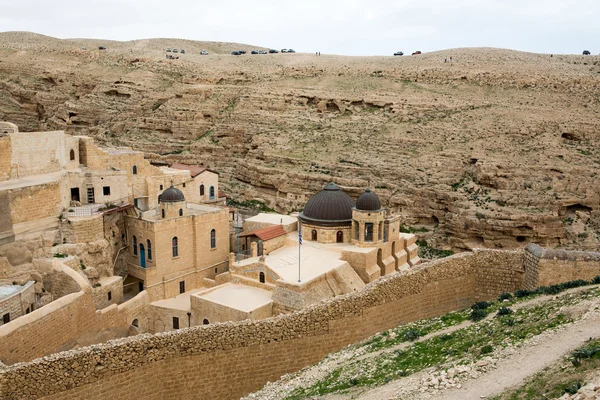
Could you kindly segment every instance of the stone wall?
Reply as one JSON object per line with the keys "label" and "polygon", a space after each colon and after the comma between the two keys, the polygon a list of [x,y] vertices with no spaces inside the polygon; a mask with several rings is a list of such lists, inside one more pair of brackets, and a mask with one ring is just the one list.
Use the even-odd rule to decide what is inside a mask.
{"label": "stone wall", "polygon": [[538,260],[538,278],[536,286],[547,286],[578,279],[590,280],[599,275],[600,275],[600,252],[588,252],[544,249],[536,245],[528,245],[526,252],[531,254],[529,256]]}
{"label": "stone wall", "polygon": [[11,158],[12,170],[11,175],[12,179],[20,178],[27,176],[57,172],[67,167],[71,162],[69,158],[70,149],[74,149],[77,158],[77,151],[78,145],[77,140],[61,131],[43,132],[11,133]]}
{"label": "stone wall", "polygon": [[[35,291],[34,282],[30,281],[18,291],[6,297],[0,299],[0,317],[9,314],[11,321],[31,311],[35,303]],[[0,327],[4,322],[0,319]]]}
{"label": "stone wall", "polygon": [[[123,278],[119,276],[113,276],[100,279],[99,282],[100,286],[94,287],[92,289],[92,293],[94,304],[96,309],[102,309],[114,304],[120,304],[123,300]],[[110,294],[110,300],[109,297],[109,292]]]}
{"label": "stone wall", "polygon": [[71,217],[66,221],[61,224],[61,230],[63,234],[63,238],[69,243],[87,243],[96,241],[104,238],[104,234],[103,215],[99,213],[95,215],[86,217]]}
{"label": "stone wall", "polygon": [[[319,360],[328,353],[397,325],[467,307],[477,301],[491,299],[499,293],[512,291],[523,283],[524,269],[519,252],[489,250],[460,254],[418,266],[411,270],[387,276],[366,286],[365,290],[337,297],[297,312],[259,321],[245,321],[195,327],[172,332],[121,339],[89,348],[57,354],[34,362],[15,365],[0,371],[0,385],[5,399],[30,399],[43,397],[50,399],[101,399],[133,396],[154,399],[205,398],[209,393],[211,399],[234,399],[259,388],[266,382],[278,379],[282,374],[298,370]],[[594,264],[593,257],[589,253],[575,256],[576,260]],[[547,268],[540,275],[540,281],[552,279],[553,269]],[[573,272],[590,273],[591,269],[572,268]]]}
{"label": "stone wall", "polygon": [[11,153],[12,155],[10,136],[0,136],[0,182],[5,181],[10,179],[11,173]]}
{"label": "stone wall", "polygon": [[24,187],[17,189],[12,189],[10,193],[11,215],[13,224],[17,224],[52,217],[57,217],[62,210],[61,204],[60,187],[58,181],[41,185]]}

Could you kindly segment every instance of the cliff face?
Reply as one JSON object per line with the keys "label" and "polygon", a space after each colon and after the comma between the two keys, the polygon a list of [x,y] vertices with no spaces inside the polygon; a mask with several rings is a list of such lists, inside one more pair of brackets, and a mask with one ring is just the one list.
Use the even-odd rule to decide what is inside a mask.
{"label": "cliff face", "polygon": [[[407,57],[350,57],[291,54],[232,56],[226,53],[203,56],[192,50],[178,60],[165,60],[163,50],[166,41],[111,42],[106,51],[80,49],[85,41],[66,41],[30,35],[0,34],[0,119],[16,123],[22,131],[62,129],[71,134],[91,135],[104,144],[129,146],[146,152],[149,159],[204,164],[218,170],[228,195],[238,200],[257,199],[281,211],[300,210],[308,197],[332,179],[356,196],[367,186],[373,187],[386,206],[403,215],[403,225],[424,227],[422,235],[435,245],[461,249],[475,247],[517,247],[533,241],[542,245],[596,249],[600,242],[600,57],[541,55],[494,49],[461,49]],[[196,48],[210,47],[208,43],[195,43]]]}

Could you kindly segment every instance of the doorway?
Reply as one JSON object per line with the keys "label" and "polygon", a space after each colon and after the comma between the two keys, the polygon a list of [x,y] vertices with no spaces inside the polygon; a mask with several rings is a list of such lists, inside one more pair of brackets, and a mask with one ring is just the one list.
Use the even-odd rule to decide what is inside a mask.
{"label": "doorway", "polygon": [[95,202],[95,198],[94,189],[92,186],[91,188],[87,188],[87,196],[88,204],[94,204]]}
{"label": "doorway", "polygon": [[380,268],[381,276],[384,276],[386,272],[385,270],[385,266],[383,262],[382,254],[382,250],[381,247],[378,251],[377,256],[377,263]]}
{"label": "doorway", "polygon": [[142,281],[140,282],[138,282],[138,292],[142,292],[144,289],[144,282]]}
{"label": "doorway", "polygon": [[139,247],[139,251],[140,267],[145,268],[146,268],[146,262],[145,253],[145,249],[143,244],[140,244]]}
{"label": "doorway", "polygon": [[336,242],[339,243],[343,243],[343,232],[341,231],[337,231],[336,238]]}
{"label": "doorway", "polygon": [[80,201],[80,189],[78,188],[71,188],[71,201],[81,202]]}

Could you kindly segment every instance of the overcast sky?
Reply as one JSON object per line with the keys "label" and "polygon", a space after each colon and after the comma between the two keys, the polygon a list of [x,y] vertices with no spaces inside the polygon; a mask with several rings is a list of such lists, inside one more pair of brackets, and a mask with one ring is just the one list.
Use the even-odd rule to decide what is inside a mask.
{"label": "overcast sky", "polygon": [[323,0],[169,0],[0,0],[0,31],[30,31],[61,38],[95,38],[119,40],[165,37],[197,40],[237,42],[279,49],[289,47],[301,52],[315,52],[354,55],[384,55],[399,50],[410,52],[417,50],[428,51],[460,47],[497,47],[544,53],[581,53],[584,48],[600,54],[600,0]]}

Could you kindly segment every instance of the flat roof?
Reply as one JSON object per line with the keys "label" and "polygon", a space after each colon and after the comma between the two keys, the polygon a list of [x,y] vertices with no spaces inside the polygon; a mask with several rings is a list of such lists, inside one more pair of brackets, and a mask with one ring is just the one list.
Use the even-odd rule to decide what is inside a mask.
{"label": "flat roof", "polygon": [[151,303],[151,305],[167,308],[182,310],[186,311],[190,311],[191,308],[190,303],[190,296],[197,293],[201,291],[204,291],[208,288],[201,288],[192,290],[186,292],[169,299],[162,300],[156,301]]}
{"label": "flat roof", "polygon": [[267,223],[275,225],[287,225],[292,224],[297,222],[297,219],[298,218],[282,214],[272,213],[260,213],[253,217],[245,219],[245,221],[256,222]]}
{"label": "flat roof", "polygon": [[16,285],[7,285],[3,286],[0,286],[0,298],[7,297],[8,297],[13,294],[19,292],[23,287],[24,286]]}
{"label": "flat roof", "polygon": [[[336,251],[331,249],[331,245],[327,245],[305,240],[300,250],[300,278],[302,282],[310,280],[342,265],[346,262],[340,259],[341,253],[339,249]],[[289,245],[290,241],[283,247],[273,251],[264,257],[266,265],[276,273],[284,280],[291,283],[297,283],[298,279],[299,249],[297,244],[297,232],[288,233],[288,239],[291,239],[291,243],[296,243],[295,245]]]}
{"label": "flat roof", "polygon": [[272,292],[263,289],[239,284],[228,283],[206,294],[198,294],[197,297],[219,304],[245,312],[249,312],[267,304],[272,301]]}
{"label": "flat roof", "polygon": [[5,190],[46,184],[49,183],[58,182],[62,176],[66,174],[66,171],[59,171],[51,173],[43,174],[27,176],[21,178],[5,181],[0,183],[0,191]]}

